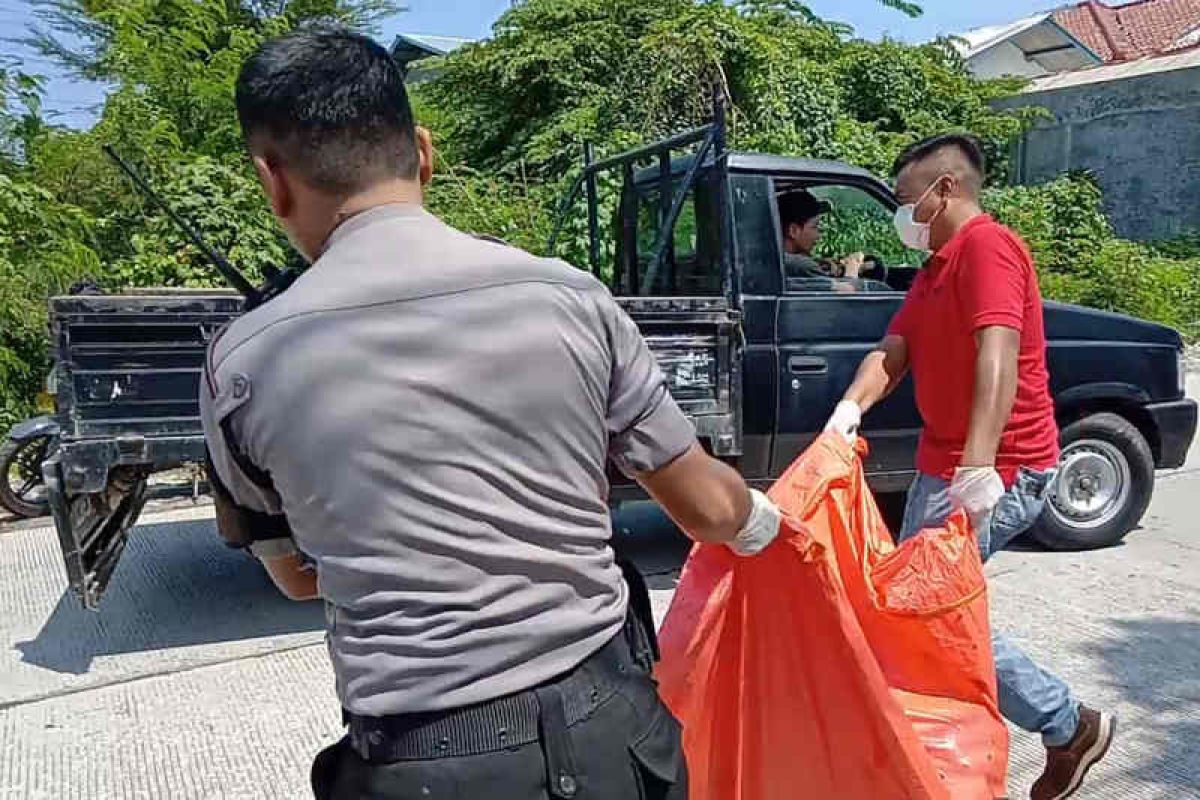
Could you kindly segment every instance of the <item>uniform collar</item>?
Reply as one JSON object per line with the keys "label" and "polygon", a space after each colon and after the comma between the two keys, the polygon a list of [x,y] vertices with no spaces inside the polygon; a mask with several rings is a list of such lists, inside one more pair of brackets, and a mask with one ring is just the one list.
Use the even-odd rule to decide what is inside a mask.
{"label": "uniform collar", "polygon": [[320,255],[327,253],[334,244],[381,220],[414,220],[430,216],[421,205],[414,203],[390,203],[373,207],[357,213],[343,220],[335,227],[327,238]]}
{"label": "uniform collar", "polygon": [[962,247],[968,232],[976,228],[993,222],[992,216],[981,212],[964,223],[942,247],[930,256],[925,265],[924,269],[935,286],[940,285],[948,271],[947,267],[953,263]]}

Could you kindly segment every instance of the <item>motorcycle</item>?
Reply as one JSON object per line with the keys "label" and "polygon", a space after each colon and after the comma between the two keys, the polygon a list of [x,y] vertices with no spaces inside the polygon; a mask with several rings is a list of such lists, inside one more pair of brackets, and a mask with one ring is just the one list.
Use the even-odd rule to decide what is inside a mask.
{"label": "motorcycle", "polygon": [[[61,430],[55,417],[56,373],[52,369],[46,380],[45,391],[37,396],[37,408],[44,414],[24,421],[14,426],[0,446],[0,505],[17,517],[32,518],[49,515],[49,503],[42,471],[42,464],[58,446]],[[104,293],[101,287],[92,278],[85,278],[69,286],[67,293],[71,295],[95,295]]]}
{"label": "motorcycle", "polygon": [[49,513],[48,497],[42,472],[42,464],[57,446],[60,430],[58,422],[51,416],[39,416],[19,423],[12,428],[0,448],[0,505],[19,518],[31,518],[44,516]]}

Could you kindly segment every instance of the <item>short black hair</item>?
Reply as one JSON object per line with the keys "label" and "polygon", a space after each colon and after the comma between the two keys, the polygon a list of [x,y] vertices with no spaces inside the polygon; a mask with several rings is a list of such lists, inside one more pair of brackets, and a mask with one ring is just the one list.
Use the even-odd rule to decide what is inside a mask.
{"label": "short black hair", "polygon": [[895,161],[892,170],[892,176],[897,177],[901,171],[910,165],[922,161],[943,150],[949,148],[958,150],[981,179],[986,175],[986,160],[980,141],[975,137],[968,134],[952,133],[928,137],[907,147]]}
{"label": "short black hair", "polygon": [[829,212],[831,208],[829,203],[818,199],[807,190],[795,190],[780,195],[778,201],[781,227],[785,231],[792,224],[804,225],[813,218]]}
{"label": "short black hair", "polygon": [[338,25],[307,26],[263,43],[243,64],[236,83],[236,105],[242,132],[252,153],[273,158],[301,175],[313,188],[344,196],[388,178],[415,178],[419,168],[415,125],[401,69],[385,48],[367,37]]}

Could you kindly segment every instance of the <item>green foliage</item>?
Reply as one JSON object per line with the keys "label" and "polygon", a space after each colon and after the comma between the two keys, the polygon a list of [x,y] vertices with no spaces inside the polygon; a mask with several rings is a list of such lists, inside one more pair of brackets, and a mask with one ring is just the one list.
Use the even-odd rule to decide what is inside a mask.
{"label": "green foliage", "polygon": [[242,60],[262,39],[306,21],[336,19],[365,27],[396,8],[390,0],[45,0],[35,4],[41,22],[29,40],[41,53],[83,77],[102,80],[112,87],[97,123],[88,131],[67,130],[47,124],[40,113],[40,82],[0,58],[0,429],[26,413],[46,370],[46,300],[86,274],[112,289],[129,285],[210,286],[222,283],[207,262],[158,209],[141,197],[101,151],[101,144],[111,144],[161,191],[171,204],[252,277],[267,263],[283,264],[290,252],[272,219],[245,156],[235,114],[233,88]]}
{"label": "green foliage", "polygon": [[507,180],[463,168],[457,168],[446,165],[439,173],[427,191],[426,204],[430,211],[455,227],[468,232],[495,236],[513,245],[529,250],[538,250],[544,247],[550,233],[551,218],[547,211],[546,189],[517,180]]}
{"label": "green foliage", "polygon": [[984,203],[997,218],[1019,231],[1030,246],[1037,263],[1044,293],[1047,297],[1153,320],[1175,327],[1192,339],[1200,335],[1200,252],[1193,237],[1149,245],[1117,239],[1102,211],[1100,190],[1093,179],[1085,174],[1070,174],[1040,186],[999,188],[989,191]]}
{"label": "green foliage", "polygon": [[[288,257],[288,247],[276,230],[269,210],[257,181],[243,168],[229,166],[202,155],[171,170],[169,181],[159,184],[158,190],[170,205],[204,235],[211,245],[224,254],[256,283],[261,279],[262,268],[269,265],[283,266]],[[219,285],[221,279],[207,259],[164,214],[155,210],[142,215],[129,239],[130,254],[115,261],[104,274],[104,281],[111,286],[172,286],[199,287]]]}
{"label": "green foliage", "polygon": [[10,62],[0,55],[0,172],[10,172],[25,156],[26,145],[46,127],[40,116],[41,102],[41,80],[20,70],[18,62]]}
{"label": "green foliage", "polygon": [[[949,129],[968,129],[986,138],[999,175],[1005,170],[1008,143],[1025,123],[1025,112],[995,112],[986,102],[1012,84],[974,81],[949,45],[941,44],[913,47],[894,42],[872,43],[846,40],[844,28],[816,20],[803,3],[682,0],[528,0],[513,7],[497,22],[492,39],[456,51],[440,63],[441,77],[421,88],[424,104],[439,109],[435,127],[450,160],[510,176],[519,163],[536,179],[555,177],[575,166],[580,141],[589,138],[609,153],[631,138],[643,142],[708,120],[714,84],[732,103],[732,135],[734,146],[785,154],[842,158],[883,171],[902,147],[921,135]],[[912,13],[909,3],[884,3]]]}
{"label": "green foliage", "polygon": [[47,298],[83,275],[98,268],[99,258],[91,245],[91,222],[81,210],[59,203],[43,188],[0,174],[0,428],[4,429],[29,412],[29,402],[38,390],[47,367],[46,331],[47,321]]}
{"label": "green foliage", "polygon": [[1184,259],[1200,259],[1200,231],[1180,235],[1176,237],[1156,242],[1151,246],[1154,253],[1165,258]]}
{"label": "green foliage", "polygon": [[890,219],[861,209],[835,206],[833,210],[822,218],[822,234],[816,256],[835,260],[853,252],[861,252],[881,258],[885,264],[919,266],[922,260],[920,254],[905,247],[899,240]]}
{"label": "green foliage", "polygon": [[1072,272],[1049,277],[1046,292],[1057,299],[1149,319],[1174,327],[1191,339],[1200,335],[1200,258],[1185,260],[1170,259],[1155,255],[1150,247],[1125,240],[1111,239],[1079,264],[1077,269]]}
{"label": "green foliage", "polygon": [[1025,109],[1000,114],[989,106],[989,101],[1016,88],[1012,81],[978,81],[971,77],[957,52],[945,40],[915,47],[887,40],[880,43],[850,42],[835,61],[842,107],[857,126],[844,126],[839,157],[881,174],[888,174],[895,157],[903,147],[926,136],[959,130],[979,136],[988,157],[990,181],[1001,181],[1007,175],[1009,146],[1036,114]]}
{"label": "green foliage", "polygon": [[1099,251],[1102,245],[1115,236],[1101,206],[1101,192],[1094,179],[1085,174],[1075,173],[1035,187],[1018,186],[993,189],[986,193],[984,204],[999,220],[1020,231],[1038,258],[1038,266],[1043,273],[1068,274],[1075,272],[1079,264]]}

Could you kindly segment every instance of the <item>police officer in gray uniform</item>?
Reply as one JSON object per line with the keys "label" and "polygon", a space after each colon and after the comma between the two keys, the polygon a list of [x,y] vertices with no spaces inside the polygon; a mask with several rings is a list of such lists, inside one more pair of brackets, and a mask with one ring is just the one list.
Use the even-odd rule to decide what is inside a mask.
{"label": "police officer in gray uniform", "polygon": [[414,125],[400,70],[385,50],[367,38],[336,28],[312,28],[269,41],[247,60],[237,82],[237,108],[248,148],[275,216],[311,266],[287,292],[230,325],[210,347],[201,402],[221,531],[233,544],[248,545],[283,591],[295,600],[321,596],[328,607],[328,645],[349,734],[315,759],[312,782],[317,798],[685,799],[687,780],[678,724],[660,702],[650,675],[646,631],[629,617],[630,591],[609,544],[606,461],[637,479],[690,536],[753,556],[779,532],[779,512],[729,467],[704,455],[638,331],[601,284],[583,271],[451,229],[420,206],[433,161],[428,134]]}

